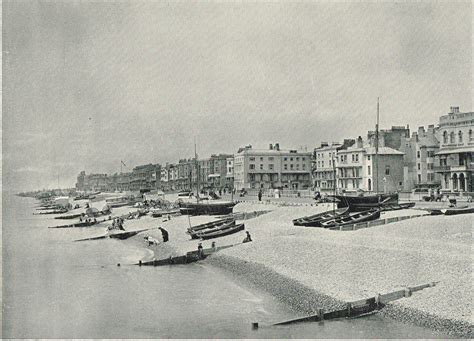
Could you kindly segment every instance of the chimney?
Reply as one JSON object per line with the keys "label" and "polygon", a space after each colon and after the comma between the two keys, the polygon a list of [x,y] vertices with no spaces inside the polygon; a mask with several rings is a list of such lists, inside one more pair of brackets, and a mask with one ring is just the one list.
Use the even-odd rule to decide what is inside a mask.
{"label": "chimney", "polygon": [[363,141],[361,136],[360,135],[357,139],[357,143],[356,147],[358,148],[362,148],[363,146]]}
{"label": "chimney", "polygon": [[321,142],[321,149],[323,147],[327,147],[329,145],[328,142]]}
{"label": "chimney", "polygon": [[275,150],[280,151],[280,148],[279,143],[275,143],[274,148]]}
{"label": "chimney", "polygon": [[425,132],[424,126],[420,126],[422,127],[418,127],[418,135],[422,136],[426,133]]}
{"label": "chimney", "polygon": [[273,145],[271,144],[269,144],[269,149],[272,150],[273,150]]}

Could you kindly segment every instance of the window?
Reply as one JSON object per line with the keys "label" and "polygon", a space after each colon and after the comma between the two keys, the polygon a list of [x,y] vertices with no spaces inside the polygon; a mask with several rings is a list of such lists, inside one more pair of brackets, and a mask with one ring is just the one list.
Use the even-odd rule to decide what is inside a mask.
{"label": "window", "polygon": [[462,143],[463,141],[463,135],[462,131],[459,131],[458,133],[458,137],[459,143]]}
{"label": "window", "polygon": [[293,170],[293,166],[295,165],[291,164],[290,165],[290,169]]}
{"label": "window", "polygon": [[304,171],[306,167],[305,166],[307,165],[304,164],[303,163],[302,168]]}
{"label": "window", "polygon": [[269,170],[273,170],[274,169],[274,165],[273,164],[269,164]]}
{"label": "window", "polygon": [[251,157],[250,156],[249,161],[255,161],[255,157]]}
{"label": "window", "polygon": [[469,140],[472,141],[474,139],[472,129],[470,129],[468,134],[469,136]]}
{"label": "window", "polygon": [[262,157],[260,157],[260,161],[263,161],[264,158]]}
{"label": "window", "polygon": [[432,170],[433,168],[433,163],[427,163],[427,168],[428,170]]}
{"label": "window", "polygon": [[421,156],[421,155],[420,151],[417,151],[417,158],[420,158]]}
{"label": "window", "polygon": [[305,157],[302,157],[302,161],[305,161]]}
{"label": "window", "polygon": [[455,143],[455,134],[456,133],[452,132],[450,134],[450,143]]}
{"label": "window", "polygon": [[274,159],[274,157],[269,157],[268,159],[269,161],[273,161]]}
{"label": "window", "polygon": [[299,164],[296,164],[296,169],[299,170]]}
{"label": "window", "polygon": [[418,183],[421,183],[421,174],[418,174]]}
{"label": "window", "polygon": [[371,175],[371,166],[368,166],[368,175]]}
{"label": "window", "polygon": [[296,157],[296,161],[299,161],[299,157]]}
{"label": "window", "polygon": [[284,161],[287,161],[287,157],[284,157]]}
{"label": "window", "polygon": [[355,156],[356,155],[352,154],[352,162],[356,161],[355,160]]}
{"label": "window", "polygon": [[261,164],[260,165],[260,170],[263,170],[265,168],[263,166],[265,165]]}
{"label": "window", "polygon": [[446,143],[444,144],[448,143],[448,135],[447,131],[444,131],[443,134],[443,143]]}
{"label": "window", "polygon": [[291,156],[290,161],[293,161],[293,157],[292,158]]}
{"label": "window", "polygon": [[288,169],[288,165],[286,164],[284,164],[284,170],[287,170]]}
{"label": "window", "polygon": [[255,164],[250,164],[249,167],[250,170],[254,170],[255,168]]}
{"label": "window", "polygon": [[355,161],[358,162],[359,160],[359,154],[356,154],[355,157]]}
{"label": "window", "polygon": [[324,167],[324,161],[321,161],[321,167]]}
{"label": "window", "polygon": [[390,166],[387,165],[385,171],[385,175],[390,175]]}
{"label": "window", "polygon": [[418,170],[422,169],[421,168],[421,164],[419,162],[418,164],[417,167],[418,165]]}
{"label": "window", "polygon": [[367,157],[368,161],[372,160],[371,159],[371,156],[369,154]]}

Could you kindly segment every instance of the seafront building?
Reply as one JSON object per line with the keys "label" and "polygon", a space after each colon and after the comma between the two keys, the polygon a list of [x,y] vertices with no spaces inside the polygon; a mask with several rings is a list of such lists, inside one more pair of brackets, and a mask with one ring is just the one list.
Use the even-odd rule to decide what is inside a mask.
{"label": "seafront building", "polygon": [[417,132],[413,132],[411,137],[405,139],[399,150],[404,153],[404,183],[403,188],[406,190],[411,190],[415,188],[422,190],[436,189],[440,187],[440,176],[435,171],[435,154],[439,149],[439,143],[436,134],[437,130],[434,125],[429,125],[426,131],[424,127],[419,127]]}
{"label": "seafront building", "polygon": [[440,143],[440,148],[435,154],[437,161],[437,165],[434,169],[436,173],[440,174],[441,180],[441,188],[446,191],[474,192],[474,186],[473,172],[474,168],[474,112],[469,112],[461,113],[458,107],[451,107],[451,111],[446,115],[441,116],[439,122],[438,135],[438,139]]}
{"label": "seafront building", "polygon": [[234,156],[234,185],[236,190],[245,189],[287,189],[296,190],[307,189],[311,187],[311,153],[294,150],[281,150],[277,142],[275,145],[270,144],[269,149],[253,149],[251,145],[241,148]]}
{"label": "seafront building", "polygon": [[349,148],[338,151],[337,169],[338,187],[339,191],[355,191],[360,190],[370,192],[393,192],[401,190],[403,185],[403,153],[392,148],[383,146],[379,147],[377,152],[376,148],[364,143],[360,136],[355,145]]}

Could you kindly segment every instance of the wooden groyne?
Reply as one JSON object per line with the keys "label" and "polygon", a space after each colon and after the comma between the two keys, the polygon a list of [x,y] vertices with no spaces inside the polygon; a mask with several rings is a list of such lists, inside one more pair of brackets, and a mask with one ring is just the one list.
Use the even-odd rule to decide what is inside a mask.
{"label": "wooden groyne", "polygon": [[[383,308],[387,303],[406,297],[410,297],[413,293],[430,287],[434,287],[438,282],[433,282],[424,284],[395,291],[384,294],[378,294],[375,296],[355,301],[347,302],[346,308],[329,312],[325,312],[324,309],[318,309],[318,314],[292,319],[272,324],[272,326],[293,324],[303,322],[315,322],[345,317],[349,318],[362,316],[376,311]],[[258,328],[258,323],[253,323],[252,328],[254,329]]]}
{"label": "wooden groyne", "polygon": [[431,215],[428,213],[424,213],[418,214],[413,215],[396,217],[381,219],[365,222],[353,224],[330,228],[331,230],[346,231],[352,231],[371,227],[384,225],[404,220],[418,218],[424,216]]}

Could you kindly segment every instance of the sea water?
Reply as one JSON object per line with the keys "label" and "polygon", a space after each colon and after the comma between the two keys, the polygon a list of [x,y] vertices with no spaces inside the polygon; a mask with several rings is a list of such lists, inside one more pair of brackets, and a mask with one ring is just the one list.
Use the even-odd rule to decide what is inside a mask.
{"label": "sea water", "polygon": [[[355,319],[343,319],[275,327],[270,324],[300,316],[269,295],[231,279],[223,270],[214,268],[205,262],[169,267],[138,267],[131,264],[147,255],[148,250],[132,242],[112,239],[82,242],[72,242],[99,232],[100,228],[50,229],[46,227],[65,223],[48,215],[33,215],[37,200],[4,194],[3,201],[3,320],[2,333],[4,338],[351,338],[443,338],[447,336],[427,329],[401,323],[376,315]],[[259,322],[259,330],[252,330],[251,322]]]}

